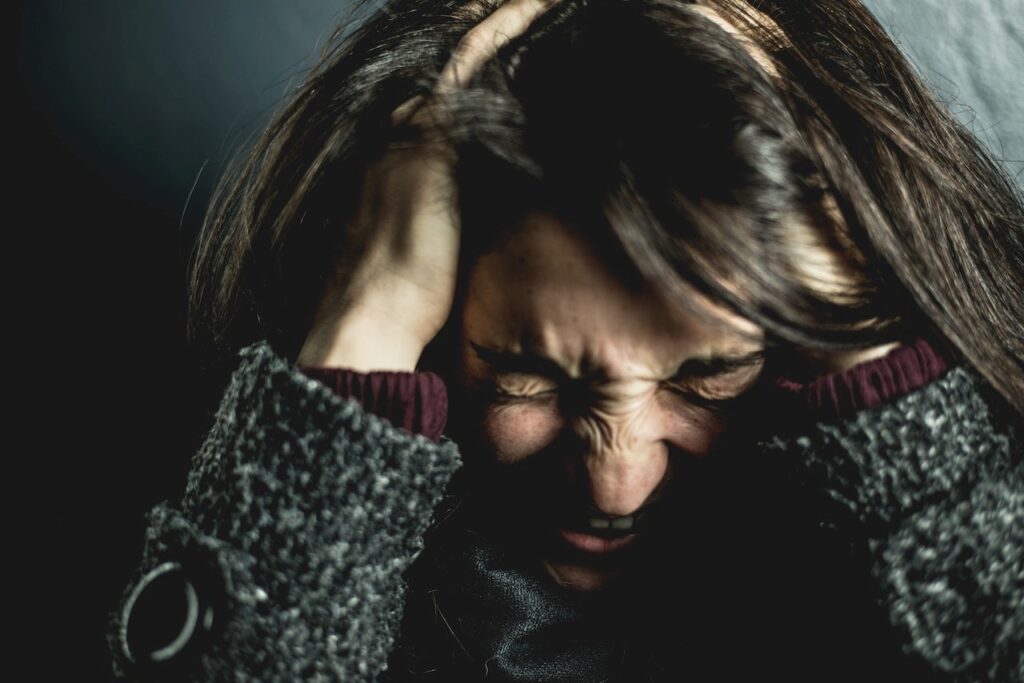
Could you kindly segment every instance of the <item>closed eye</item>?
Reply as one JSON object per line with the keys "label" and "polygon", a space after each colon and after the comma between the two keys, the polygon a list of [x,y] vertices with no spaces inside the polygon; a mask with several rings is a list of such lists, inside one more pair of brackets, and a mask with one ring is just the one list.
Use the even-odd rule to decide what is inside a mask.
{"label": "closed eye", "polygon": [[[743,397],[743,394],[725,397],[711,397],[677,385],[667,384],[666,388],[674,394],[683,398],[691,405],[715,412],[724,412],[737,405]],[[492,401],[499,403],[524,403],[545,401],[559,394],[559,389],[553,389],[528,393],[517,393],[508,391],[496,386],[491,386]]]}
{"label": "closed eye", "polygon": [[687,403],[715,412],[719,412],[726,411],[738,405],[744,395],[743,393],[734,396],[720,397],[709,397],[692,390],[669,383],[664,386],[669,391],[685,399]]}
{"label": "closed eye", "polygon": [[491,386],[491,393],[494,401],[507,403],[516,402],[524,402],[550,398],[558,393],[558,389],[553,389],[525,394],[516,393],[505,390],[498,386]]}

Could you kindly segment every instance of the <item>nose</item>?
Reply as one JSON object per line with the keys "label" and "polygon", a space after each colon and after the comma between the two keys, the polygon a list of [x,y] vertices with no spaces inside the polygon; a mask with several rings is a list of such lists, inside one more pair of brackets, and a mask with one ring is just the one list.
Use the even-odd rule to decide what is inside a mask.
{"label": "nose", "polygon": [[629,449],[610,449],[586,452],[583,457],[584,474],[589,490],[590,503],[594,511],[611,517],[631,515],[653,499],[667,477],[669,460],[667,445],[661,441],[654,441]]}

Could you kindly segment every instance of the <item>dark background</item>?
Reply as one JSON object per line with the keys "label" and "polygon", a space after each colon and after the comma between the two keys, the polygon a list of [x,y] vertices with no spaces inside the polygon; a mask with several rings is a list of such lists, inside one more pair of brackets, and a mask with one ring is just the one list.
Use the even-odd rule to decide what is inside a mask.
{"label": "dark background", "polygon": [[[197,0],[28,0],[15,4],[15,73],[13,97],[11,209],[7,227],[8,296],[18,314],[9,335],[15,385],[8,455],[12,527],[28,561],[11,563],[32,581],[12,581],[16,602],[27,603],[22,631],[40,652],[36,666],[74,671],[74,680],[107,680],[108,660],[102,634],[106,617],[140,556],[145,511],[158,501],[179,495],[191,456],[200,445],[230,368],[202,370],[183,340],[185,265],[214,183],[229,156],[243,148],[300,81],[347,6],[345,1]],[[868,4],[944,101],[970,126],[1021,183],[1024,179],[1024,38],[1020,29],[1024,0],[974,0],[953,4],[940,0],[872,0]],[[43,484],[31,493],[21,484],[31,472]]]}

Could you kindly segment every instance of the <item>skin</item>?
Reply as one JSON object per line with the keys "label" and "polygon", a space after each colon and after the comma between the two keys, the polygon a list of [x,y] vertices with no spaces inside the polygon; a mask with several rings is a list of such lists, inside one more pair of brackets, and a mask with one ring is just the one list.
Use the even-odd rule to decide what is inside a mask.
{"label": "skin", "polygon": [[[500,248],[480,258],[470,270],[468,292],[461,309],[459,389],[476,396],[482,411],[476,417],[483,447],[500,466],[515,467],[556,446],[556,440],[568,433],[584,448],[564,457],[558,469],[567,489],[583,488],[593,506],[610,515],[629,515],[653,498],[672,473],[672,452],[701,457],[711,452],[725,425],[717,415],[675,393],[669,383],[676,369],[687,360],[721,354],[734,355],[762,349],[760,328],[695,294],[694,299],[719,325],[670,304],[652,290],[634,291],[625,287],[579,233],[549,214],[533,212]],[[532,351],[555,361],[565,373],[562,377],[496,369],[476,352],[473,344],[504,351]],[[599,590],[620,573],[590,564],[544,560],[545,569],[557,583],[579,590]],[[716,378],[689,381],[684,388],[709,397],[737,396],[753,384],[763,367],[758,363]],[[588,391],[574,395],[570,409],[555,397],[580,381]],[[517,396],[513,401],[486,399],[493,388]]]}
{"label": "skin", "polygon": [[[690,303],[705,315],[674,306],[653,290],[636,291],[625,287],[579,232],[548,214],[532,213],[513,236],[473,265],[461,310],[454,312],[460,325],[456,387],[460,405],[474,407],[460,418],[474,424],[474,443],[500,468],[515,469],[535,459],[559,460],[555,467],[514,479],[513,506],[541,499],[541,492],[560,489],[536,477],[558,477],[563,491],[584,491],[582,499],[607,515],[628,515],[671,491],[673,464],[678,457],[708,457],[729,427],[727,413],[714,412],[686,397],[694,395],[712,398],[736,398],[753,386],[764,368],[759,362],[712,377],[675,381],[672,374],[686,361],[715,356],[732,357],[763,349],[763,329],[693,291]],[[857,278],[848,259],[856,258],[840,230],[831,244],[820,229],[794,216],[789,235],[801,276],[826,294],[840,296]],[[535,543],[547,574],[564,587],[582,591],[602,590],[620,577],[629,566],[549,553],[550,543]],[[891,352],[898,342],[854,351],[805,353],[808,369],[816,374],[841,371]],[[553,372],[515,371],[493,365],[478,347],[516,354],[529,352],[551,361]],[[739,40],[772,79],[779,76],[769,56],[711,7],[695,6]],[[747,19],[780,31],[766,16],[751,9]],[[841,218],[827,195],[825,210],[841,225]]]}
{"label": "skin", "polygon": [[[499,514],[521,520],[523,500],[539,505],[546,491],[583,491],[580,500],[609,515],[627,515],[671,492],[673,464],[680,457],[708,457],[730,427],[728,412],[710,410],[689,396],[722,399],[740,397],[755,384],[763,369],[763,360],[715,376],[683,379],[673,376],[683,362],[717,356],[734,357],[763,350],[763,329],[691,289],[690,309],[673,305],[651,288],[630,289],[602,259],[583,234],[548,213],[534,212],[496,249],[479,258],[469,270],[466,295],[455,315],[459,325],[456,376],[450,379],[457,412],[451,422],[473,425],[469,451],[486,453],[490,462],[508,472],[512,496]],[[567,588],[582,591],[602,590],[629,570],[631,561],[607,563],[607,557],[573,555],[569,561],[557,553],[541,559],[548,576]],[[820,373],[841,370],[888,353],[898,344],[893,343],[836,356],[808,357],[808,366]],[[477,348],[516,354],[530,353],[551,360],[552,370],[506,369]],[[835,283],[838,262],[819,242],[803,246],[818,264],[813,273]],[[555,520],[540,513],[539,530],[557,534]],[[543,556],[552,546],[536,538],[526,544]],[[553,466],[531,470],[525,466],[535,460],[557,461]],[[508,516],[508,505],[520,511]]]}
{"label": "skin", "polygon": [[[475,438],[459,439],[468,452],[490,453],[492,463],[527,475],[505,478],[519,486],[514,521],[534,506],[555,479],[567,490],[582,491],[585,502],[609,515],[627,515],[666,493],[672,477],[674,453],[705,458],[729,427],[722,416],[686,398],[740,396],[758,377],[761,368],[752,365],[712,379],[689,380],[681,387],[667,379],[685,361],[715,355],[735,355],[759,348],[760,329],[693,293],[690,303],[711,315],[709,319],[670,305],[655,292],[628,290],[576,232],[549,216],[534,213],[509,241],[474,264],[462,309],[453,312],[461,326],[456,377],[447,379],[457,406],[448,424],[463,423]],[[391,198],[384,207],[402,207],[382,216],[368,216],[366,220],[381,227],[378,248],[365,262],[366,283],[350,305],[346,291],[329,289],[298,361],[308,365],[334,365],[360,370],[413,370],[422,351],[447,317],[453,289],[458,234],[444,212],[431,213],[420,205],[434,183],[448,181],[440,166],[419,158],[379,177],[369,188]],[[521,31],[549,2],[510,0],[466,37],[445,73],[458,82],[495,48],[495,39]],[[849,281],[846,263],[815,228],[793,221],[793,244],[808,280],[824,283],[827,290],[842,293]],[[541,552],[546,570],[557,583],[579,590],[599,590],[619,575],[623,568]],[[500,371],[480,358],[473,344],[510,352],[535,351],[561,369],[556,373]],[[895,344],[849,352],[806,355],[814,372],[835,372],[887,353]],[[777,76],[768,57],[748,41],[742,41],[771,76]],[[404,233],[399,243],[418,247],[398,254],[389,226]],[[557,464],[555,471],[531,470],[522,466],[541,460]],[[710,8],[701,8],[733,35],[741,35]]]}

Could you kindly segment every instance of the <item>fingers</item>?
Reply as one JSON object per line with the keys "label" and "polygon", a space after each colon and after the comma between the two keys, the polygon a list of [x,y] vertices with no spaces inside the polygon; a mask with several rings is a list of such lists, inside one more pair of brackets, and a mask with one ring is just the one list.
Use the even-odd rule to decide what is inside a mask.
{"label": "fingers", "polygon": [[491,58],[502,46],[525,31],[534,19],[554,4],[556,0],[509,0],[463,36],[441,74],[437,86],[437,94],[444,95],[454,89],[463,87],[487,60]]}
{"label": "fingers", "polygon": [[[536,17],[555,4],[559,0],[508,0],[465,34],[459,42],[441,73],[435,88],[435,95],[443,96],[464,86],[488,59],[494,56],[498,49],[515,37],[522,34]],[[423,95],[418,95],[403,103],[393,111],[391,116],[392,124],[402,120],[410,109],[416,108],[414,123],[426,128],[434,117],[443,116],[443,112],[436,112],[432,106],[420,107]],[[461,8],[461,13],[469,15],[471,6],[474,13],[486,6],[479,0]]]}

